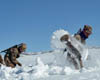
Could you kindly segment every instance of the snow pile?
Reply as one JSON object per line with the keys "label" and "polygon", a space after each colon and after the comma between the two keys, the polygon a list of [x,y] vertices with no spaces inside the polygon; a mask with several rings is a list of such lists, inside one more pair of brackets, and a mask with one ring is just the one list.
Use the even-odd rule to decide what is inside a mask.
{"label": "snow pile", "polygon": [[49,68],[48,65],[44,65],[44,64],[39,57],[38,59],[37,57],[37,67],[36,65],[34,69],[35,71],[34,77],[40,78],[43,77],[41,78],[45,77],[48,77],[49,76],[48,73]]}

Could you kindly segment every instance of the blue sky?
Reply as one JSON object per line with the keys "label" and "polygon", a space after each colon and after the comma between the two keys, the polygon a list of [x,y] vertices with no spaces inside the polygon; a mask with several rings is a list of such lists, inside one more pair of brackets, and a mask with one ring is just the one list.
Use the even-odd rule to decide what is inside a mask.
{"label": "blue sky", "polygon": [[67,30],[72,34],[74,34],[80,27],[83,28],[84,24],[87,24],[93,26],[93,33],[89,38],[87,41],[88,46],[89,45],[96,46],[100,46],[100,36],[99,38],[100,30],[99,32],[100,28],[100,1],[98,0],[0,0],[0,50],[2,50],[8,48],[13,45],[18,44],[23,42],[27,44],[27,51],[32,52],[37,51],[35,52],[40,51],[51,50],[50,44],[50,40],[53,32],[57,30],[58,29],[63,29]]}

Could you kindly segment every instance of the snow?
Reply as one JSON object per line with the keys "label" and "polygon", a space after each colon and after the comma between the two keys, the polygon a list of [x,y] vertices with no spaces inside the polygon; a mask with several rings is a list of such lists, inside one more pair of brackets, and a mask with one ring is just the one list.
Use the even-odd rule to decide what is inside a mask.
{"label": "snow", "polygon": [[[35,53],[33,52],[29,53],[25,53],[21,54],[21,56],[18,60],[22,63],[22,67],[16,66],[18,67],[14,68],[7,67],[3,65],[0,68],[0,80],[100,80],[100,48],[94,48],[96,47],[88,48],[89,57],[88,55],[87,59],[84,62],[84,68],[81,70],[75,70],[72,64],[69,63],[66,58],[67,58],[67,52],[63,54],[63,46],[62,48],[58,42],[56,46],[56,42],[54,45],[52,43],[53,49],[53,51],[39,52]],[[56,48],[54,47],[59,46]]]}
{"label": "snow", "polygon": [[24,65],[21,67],[17,66],[16,68],[12,68],[8,67],[2,65],[0,69],[0,80],[100,80],[100,62],[99,64],[100,58],[99,59],[100,55],[100,53],[99,55],[100,49],[89,49],[90,56],[89,57],[87,61],[85,61],[83,70],[82,71],[81,73],[79,70],[75,70],[73,67],[68,65],[66,59],[63,54],[59,51],[48,52],[43,54],[31,55],[33,54],[28,55],[24,55],[22,54],[20,58],[18,60]]}

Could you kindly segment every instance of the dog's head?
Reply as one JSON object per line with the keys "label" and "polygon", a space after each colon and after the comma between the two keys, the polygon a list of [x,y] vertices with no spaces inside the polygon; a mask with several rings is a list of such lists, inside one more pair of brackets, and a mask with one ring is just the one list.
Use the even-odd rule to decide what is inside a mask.
{"label": "dog's head", "polygon": [[91,35],[92,33],[92,27],[89,25],[84,25],[83,31],[84,33],[87,37]]}
{"label": "dog's head", "polygon": [[60,40],[63,41],[68,41],[69,37],[67,34],[63,36],[62,36]]}

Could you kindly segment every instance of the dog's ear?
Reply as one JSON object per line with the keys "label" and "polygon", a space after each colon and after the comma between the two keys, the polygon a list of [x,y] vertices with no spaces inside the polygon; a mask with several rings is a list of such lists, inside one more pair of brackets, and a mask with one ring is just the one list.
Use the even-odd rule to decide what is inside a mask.
{"label": "dog's ear", "polygon": [[88,27],[88,25],[84,25],[84,29],[87,29]]}
{"label": "dog's ear", "polygon": [[84,25],[84,28],[82,29],[87,30],[91,30],[92,32],[92,27],[89,25]]}

